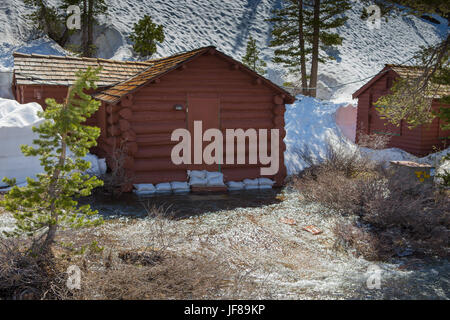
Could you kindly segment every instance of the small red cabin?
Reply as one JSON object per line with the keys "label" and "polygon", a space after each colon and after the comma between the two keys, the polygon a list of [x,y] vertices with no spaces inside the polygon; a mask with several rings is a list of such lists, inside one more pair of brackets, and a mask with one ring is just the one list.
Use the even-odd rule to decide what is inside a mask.
{"label": "small red cabin", "polygon": [[[358,135],[362,133],[369,134],[378,134],[389,135],[391,138],[388,147],[399,148],[417,156],[424,156],[437,150],[445,149],[449,146],[449,142],[450,131],[443,131],[441,128],[441,121],[438,117],[430,124],[411,129],[402,121],[401,125],[397,127],[380,118],[379,114],[373,104],[381,97],[388,94],[395,80],[399,77],[410,77],[420,72],[420,68],[394,65],[387,65],[382,71],[360,89],[353,94],[353,98],[358,100],[357,123],[357,137],[356,141],[358,141]],[[433,100],[433,110],[437,110],[441,107],[450,107],[450,106],[441,104],[438,100]],[[450,94],[450,87],[443,88]]]}
{"label": "small red cabin", "polygon": [[280,129],[279,172],[271,177],[278,185],[282,185],[286,176],[283,154],[286,148],[283,140],[285,136],[284,123],[285,104],[291,104],[296,100],[287,92],[232,58],[212,47],[206,47],[165,58],[142,62],[116,61],[103,59],[14,54],[15,69],[13,87],[17,100],[22,103],[37,102],[45,106],[44,100],[51,97],[61,101],[65,98],[68,86],[73,84],[75,72],[82,68],[102,66],[97,92],[92,93],[102,103],[98,112],[89,119],[89,124],[101,127],[101,133],[95,153],[109,160],[108,164],[112,166],[111,157],[122,141],[126,141],[128,155],[125,164],[126,170],[133,179],[132,183],[157,183],[187,180],[187,170],[206,169],[210,171],[222,171],[225,181],[240,181],[246,178],[260,178],[261,163],[254,164],[214,165],[175,165],[171,160],[171,149],[177,142],[171,141],[171,133],[178,128],[192,129],[193,120],[202,120],[205,128],[218,128],[225,135],[225,129]]}

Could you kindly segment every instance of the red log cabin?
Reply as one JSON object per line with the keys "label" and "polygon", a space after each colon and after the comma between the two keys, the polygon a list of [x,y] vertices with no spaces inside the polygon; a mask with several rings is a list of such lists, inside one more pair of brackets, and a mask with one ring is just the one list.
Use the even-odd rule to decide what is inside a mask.
{"label": "red log cabin", "polygon": [[[444,131],[440,128],[442,123],[439,118],[435,118],[431,124],[423,125],[410,130],[403,120],[399,126],[393,125],[381,118],[374,104],[380,97],[389,94],[394,82],[398,77],[406,79],[410,78],[418,77],[421,71],[421,68],[395,65],[386,65],[383,70],[366,84],[353,94],[353,98],[358,100],[357,123],[357,137],[356,141],[358,142],[358,137],[361,133],[368,134],[379,134],[388,135],[391,137],[388,147],[401,149],[417,156],[424,156],[436,151],[444,149],[449,146],[450,131]],[[437,110],[441,107],[450,107],[450,106],[440,103],[436,98],[432,104],[433,110]],[[450,94],[450,86],[443,86],[439,89],[446,94]]]}
{"label": "red log cabin", "polygon": [[[227,55],[210,46],[168,57],[141,62],[109,60],[105,59],[34,55],[14,53],[14,68],[13,91],[19,103],[37,102],[45,106],[45,98],[54,98],[61,103],[66,96],[68,87],[74,82],[76,70],[84,70],[89,66],[102,68],[97,91],[91,94],[102,103],[99,110],[88,120],[88,124],[100,127],[101,135],[94,153],[107,158],[108,166],[112,165],[111,157],[122,142],[126,141],[127,156],[125,167],[133,183],[158,183],[176,181],[187,181],[187,169],[203,169],[193,165],[175,165],[171,160],[171,149],[177,142],[171,141],[171,133],[180,127],[191,130],[193,121],[202,119],[204,127],[220,129],[224,134],[226,129],[280,129],[280,168],[277,174],[269,177],[275,180],[278,186],[282,185],[286,176],[283,153],[286,147],[283,141],[285,135],[284,122],[285,104],[292,104],[296,99],[284,90]],[[246,178],[259,178],[261,163],[256,164],[212,165],[202,168],[211,171],[222,171],[225,181],[240,181]]]}

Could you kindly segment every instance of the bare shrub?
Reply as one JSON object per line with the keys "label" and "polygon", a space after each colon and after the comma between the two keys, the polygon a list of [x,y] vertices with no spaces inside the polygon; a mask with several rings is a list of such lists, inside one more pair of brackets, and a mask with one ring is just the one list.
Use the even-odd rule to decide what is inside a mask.
{"label": "bare shrub", "polygon": [[391,139],[391,136],[387,135],[377,134],[368,134],[361,130],[361,131],[358,132],[358,145],[362,147],[365,147],[370,149],[379,150],[386,149]]}
{"label": "bare shrub", "polygon": [[354,222],[348,222],[339,221],[334,227],[332,231],[336,235],[335,248],[338,249],[342,248],[347,251],[356,253],[354,255],[361,255],[369,261],[373,261],[386,258],[390,256],[390,253],[385,251],[386,246],[384,245],[382,240],[369,229],[366,227],[357,226]]}
{"label": "bare shrub", "polygon": [[437,197],[435,191],[432,186],[393,175],[387,179],[387,192],[386,196],[378,196],[374,197],[367,203],[362,219],[363,222],[371,225],[381,234],[392,243],[401,248],[411,248],[417,252],[432,255],[448,256],[449,252],[450,242],[450,200],[448,197]]}
{"label": "bare shrub", "polygon": [[330,142],[327,146],[326,158],[323,164],[327,171],[335,172],[339,172],[343,173],[346,178],[354,177],[359,174],[365,172],[373,170],[374,164],[369,159],[361,154],[359,148],[349,148],[344,145],[340,144],[333,146]]}
{"label": "bare shrub", "polygon": [[403,250],[411,250],[418,254],[448,256],[449,252],[450,220],[450,198],[439,195],[432,185],[424,184],[416,179],[399,175],[396,171],[377,166],[353,156],[343,156],[339,153],[328,153],[328,158],[318,165],[308,170],[294,181],[294,185],[301,193],[303,198],[308,201],[320,203],[326,207],[336,211],[345,216],[354,216],[358,220],[338,225],[334,230],[340,247],[353,248],[360,254],[371,260],[378,259],[385,259]]}
{"label": "bare shrub", "polygon": [[89,299],[188,299],[219,298],[226,284],[229,267],[215,259],[200,255],[190,257],[180,256],[173,254],[152,265],[142,264],[138,261],[134,263],[125,263],[116,259],[113,265],[106,271],[92,269],[83,276],[82,291],[77,293],[78,298]]}
{"label": "bare shrub", "polygon": [[128,155],[127,144],[127,140],[122,140],[119,145],[119,147],[115,148],[113,154],[109,158],[109,164],[111,171],[105,174],[100,179],[103,180],[104,184],[102,188],[103,192],[112,196],[113,197],[119,197],[123,192],[126,186],[132,183],[134,177],[129,174],[124,167]]}
{"label": "bare shrub", "polygon": [[324,156],[317,155],[310,150],[309,146],[305,145],[302,149],[295,151],[297,155],[309,168],[304,171],[303,174],[310,173],[315,175],[315,171],[327,172],[338,172],[342,173],[347,177],[352,177],[360,173],[372,170],[375,165],[370,159],[362,155],[358,147],[349,146],[344,142],[341,141],[335,144],[329,141],[326,147],[326,151]]}
{"label": "bare shrub", "polygon": [[365,176],[354,178],[350,178],[341,173],[327,169],[316,169],[314,173],[307,173],[301,178],[296,180],[295,184],[297,189],[301,192],[303,198],[310,202],[318,202],[330,209],[338,211],[344,215],[362,215],[368,200],[375,194],[382,192],[383,184],[383,180],[372,180],[369,176],[374,173],[369,173]]}
{"label": "bare shrub", "polygon": [[66,273],[60,271],[54,259],[51,255],[34,254],[29,243],[16,239],[0,239],[0,299],[14,300],[33,299],[64,299],[69,297],[70,293],[65,285],[66,277]]}

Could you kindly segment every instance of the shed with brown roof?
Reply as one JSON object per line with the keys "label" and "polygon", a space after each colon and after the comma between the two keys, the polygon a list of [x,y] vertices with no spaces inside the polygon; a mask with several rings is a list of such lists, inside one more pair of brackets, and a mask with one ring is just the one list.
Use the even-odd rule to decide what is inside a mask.
{"label": "shed with brown roof", "polygon": [[[381,118],[374,105],[377,100],[383,96],[389,94],[396,78],[413,79],[417,77],[422,73],[422,69],[418,67],[395,65],[386,65],[385,68],[367,83],[353,94],[353,98],[358,100],[357,123],[357,143],[361,134],[372,134],[387,135],[391,138],[387,147],[399,148],[417,156],[424,156],[430,153],[447,148],[449,144],[450,131],[443,131],[441,128],[441,121],[438,117],[430,124],[417,127],[411,130],[405,122],[402,120],[400,126],[394,126],[387,121]],[[432,110],[439,110],[440,107],[450,107],[450,106],[440,103],[438,99],[434,99],[432,105]],[[446,95],[450,94],[450,86],[440,86],[438,95]]]}
{"label": "shed with brown roof", "polygon": [[176,142],[171,141],[171,134],[175,129],[182,128],[192,131],[194,121],[203,120],[203,129],[216,128],[225,133],[225,129],[280,129],[280,168],[277,174],[268,177],[282,185],[286,176],[283,153],[286,148],[283,140],[285,136],[284,123],[285,104],[294,102],[295,98],[284,90],[227,55],[210,46],[168,57],[141,62],[117,61],[101,59],[14,54],[15,70],[13,89],[17,100],[22,103],[37,102],[45,106],[44,100],[51,97],[61,101],[65,98],[68,86],[74,82],[76,70],[102,66],[98,90],[92,93],[101,103],[99,110],[87,123],[101,127],[101,133],[95,153],[106,157],[110,167],[114,166],[113,155],[124,142],[127,154],[124,164],[128,176],[132,178],[129,189],[132,183],[157,183],[187,180],[187,170],[222,171],[225,181],[238,181],[248,178],[260,177],[260,167],[266,167],[260,163],[248,164],[248,148],[246,164],[176,165],[171,161],[171,151]]}

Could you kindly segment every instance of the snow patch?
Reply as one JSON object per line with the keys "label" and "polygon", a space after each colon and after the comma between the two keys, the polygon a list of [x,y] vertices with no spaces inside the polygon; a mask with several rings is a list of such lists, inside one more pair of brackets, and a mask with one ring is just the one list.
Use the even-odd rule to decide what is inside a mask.
{"label": "snow patch", "polygon": [[[32,127],[37,127],[45,120],[37,115],[44,110],[38,103],[21,104],[14,100],[4,99],[0,98],[0,164],[0,180],[4,177],[15,178],[18,185],[23,185],[26,181],[26,177],[35,178],[37,174],[43,172],[38,157],[27,157],[23,155],[20,145],[33,145],[33,140],[37,139],[38,135],[32,131]],[[88,153],[83,159],[91,163],[91,167],[85,173],[91,175],[100,176],[106,173],[107,167],[105,159],[100,159],[96,156]],[[0,188],[9,186],[8,185],[0,181]],[[7,189],[2,189],[2,191],[7,191]]]}
{"label": "snow patch", "polygon": [[[42,111],[42,107],[37,103],[19,104],[17,101],[0,98],[0,157],[0,180],[4,177],[12,178],[16,178],[16,183],[20,184],[25,182],[27,177],[33,178],[38,173],[42,171],[38,157],[25,157],[22,153],[20,147],[22,144],[33,145],[33,140],[37,138],[37,134],[32,131],[32,127],[38,125],[44,121],[36,113]],[[0,188],[8,185],[0,181]]]}
{"label": "snow patch", "polygon": [[342,145],[346,148],[350,148],[354,145],[343,136],[341,131],[336,124],[335,113],[343,104],[336,104],[305,96],[299,95],[294,103],[286,106],[285,121],[286,136],[284,140],[287,148],[284,154],[288,175],[292,175],[301,171],[307,167],[307,164],[298,156],[298,152],[306,147],[313,158],[321,159],[326,156],[326,151],[329,141],[336,145]]}

